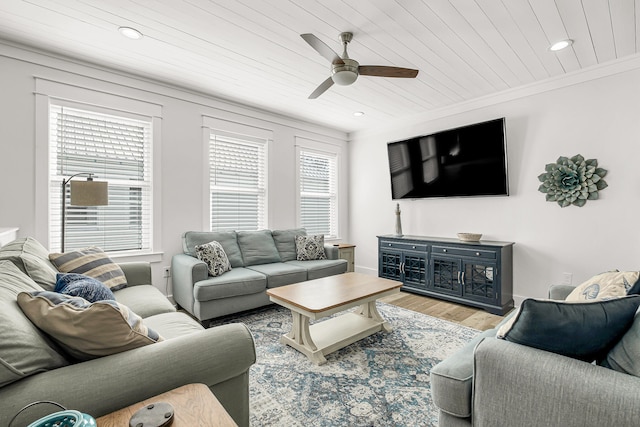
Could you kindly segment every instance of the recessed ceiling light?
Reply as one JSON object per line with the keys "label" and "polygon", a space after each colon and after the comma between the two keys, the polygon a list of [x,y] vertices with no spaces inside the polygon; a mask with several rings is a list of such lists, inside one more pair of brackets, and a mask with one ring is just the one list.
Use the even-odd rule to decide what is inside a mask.
{"label": "recessed ceiling light", "polygon": [[123,26],[118,29],[121,34],[128,38],[133,39],[139,39],[143,37],[142,33],[135,29],[130,27]]}
{"label": "recessed ceiling light", "polygon": [[573,40],[569,39],[566,39],[556,42],[549,47],[549,50],[554,51],[558,51],[563,49],[573,44]]}
{"label": "recessed ceiling light", "polygon": [[354,116],[359,117],[364,116],[365,114],[365,113],[361,111],[357,111],[353,113]]}

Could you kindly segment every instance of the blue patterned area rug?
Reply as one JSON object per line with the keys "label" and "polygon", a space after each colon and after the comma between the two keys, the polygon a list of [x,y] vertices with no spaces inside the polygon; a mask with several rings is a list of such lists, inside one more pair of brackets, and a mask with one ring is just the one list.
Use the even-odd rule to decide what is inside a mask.
{"label": "blue patterned area rug", "polygon": [[429,374],[432,367],[477,335],[476,330],[391,305],[378,302],[378,310],[394,329],[391,333],[380,332],[328,355],[326,364],[318,366],[294,349],[279,343],[279,337],[290,331],[291,319],[290,311],[276,305],[241,316],[226,318],[212,324],[243,322],[251,329],[256,343],[257,361],[250,371],[250,422],[252,427],[281,426],[294,427],[328,427],[437,426],[437,411],[431,400]]}

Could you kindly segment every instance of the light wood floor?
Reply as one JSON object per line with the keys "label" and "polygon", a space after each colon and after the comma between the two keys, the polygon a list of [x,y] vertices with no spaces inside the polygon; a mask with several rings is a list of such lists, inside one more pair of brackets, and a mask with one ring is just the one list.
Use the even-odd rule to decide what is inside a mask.
{"label": "light wood floor", "polygon": [[488,313],[484,310],[419,295],[405,292],[401,292],[398,294],[382,298],[378,301],[380,301],[425,314],[476,329],[481,330],[486,330],[495,327],[504,317]]}

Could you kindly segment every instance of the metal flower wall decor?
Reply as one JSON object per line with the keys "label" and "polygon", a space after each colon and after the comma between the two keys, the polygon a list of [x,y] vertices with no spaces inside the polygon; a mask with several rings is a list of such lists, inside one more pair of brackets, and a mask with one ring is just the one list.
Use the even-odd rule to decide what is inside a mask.
{"label": "metal flower wall decor", "polygon": [[570,158],[561,156],[556,162],[545,165],[545,172],[537,177],[543,183],[539,186],[538,191],[546,194],[546,201],[556,202],[562,207],[573,205],[580,207],[584,206],[588,200],[595,200],[599,198],[599,191],[609,186],[602,178],[607,174],[607,170],[598,167],[598,163],[596,159],[585,160],[583,156],[578,154]]}

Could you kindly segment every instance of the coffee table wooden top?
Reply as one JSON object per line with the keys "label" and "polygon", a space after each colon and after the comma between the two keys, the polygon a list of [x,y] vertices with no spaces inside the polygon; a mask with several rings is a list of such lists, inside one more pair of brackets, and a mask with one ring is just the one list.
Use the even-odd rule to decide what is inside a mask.
{"label": "coffee table wooden top", "polygon": [[175,415],[172,427],[198,426],[203,427],[237,427],[237,425],[205,384],[188,384],[132,405],[101,417],[96,420],[98,427],[119,427],[128,426],[131,416],[138,410],[152,403],[163,402],[169,403],[174,407]]}
{"label": "coffee table wooden top", "polygon": [[388,291],[403,286],[400,282],[360,273],[351,272],[307,281],[275,288],[267,289],[267,295],[313,313],[321,312],[350,303],[354,301]]}

